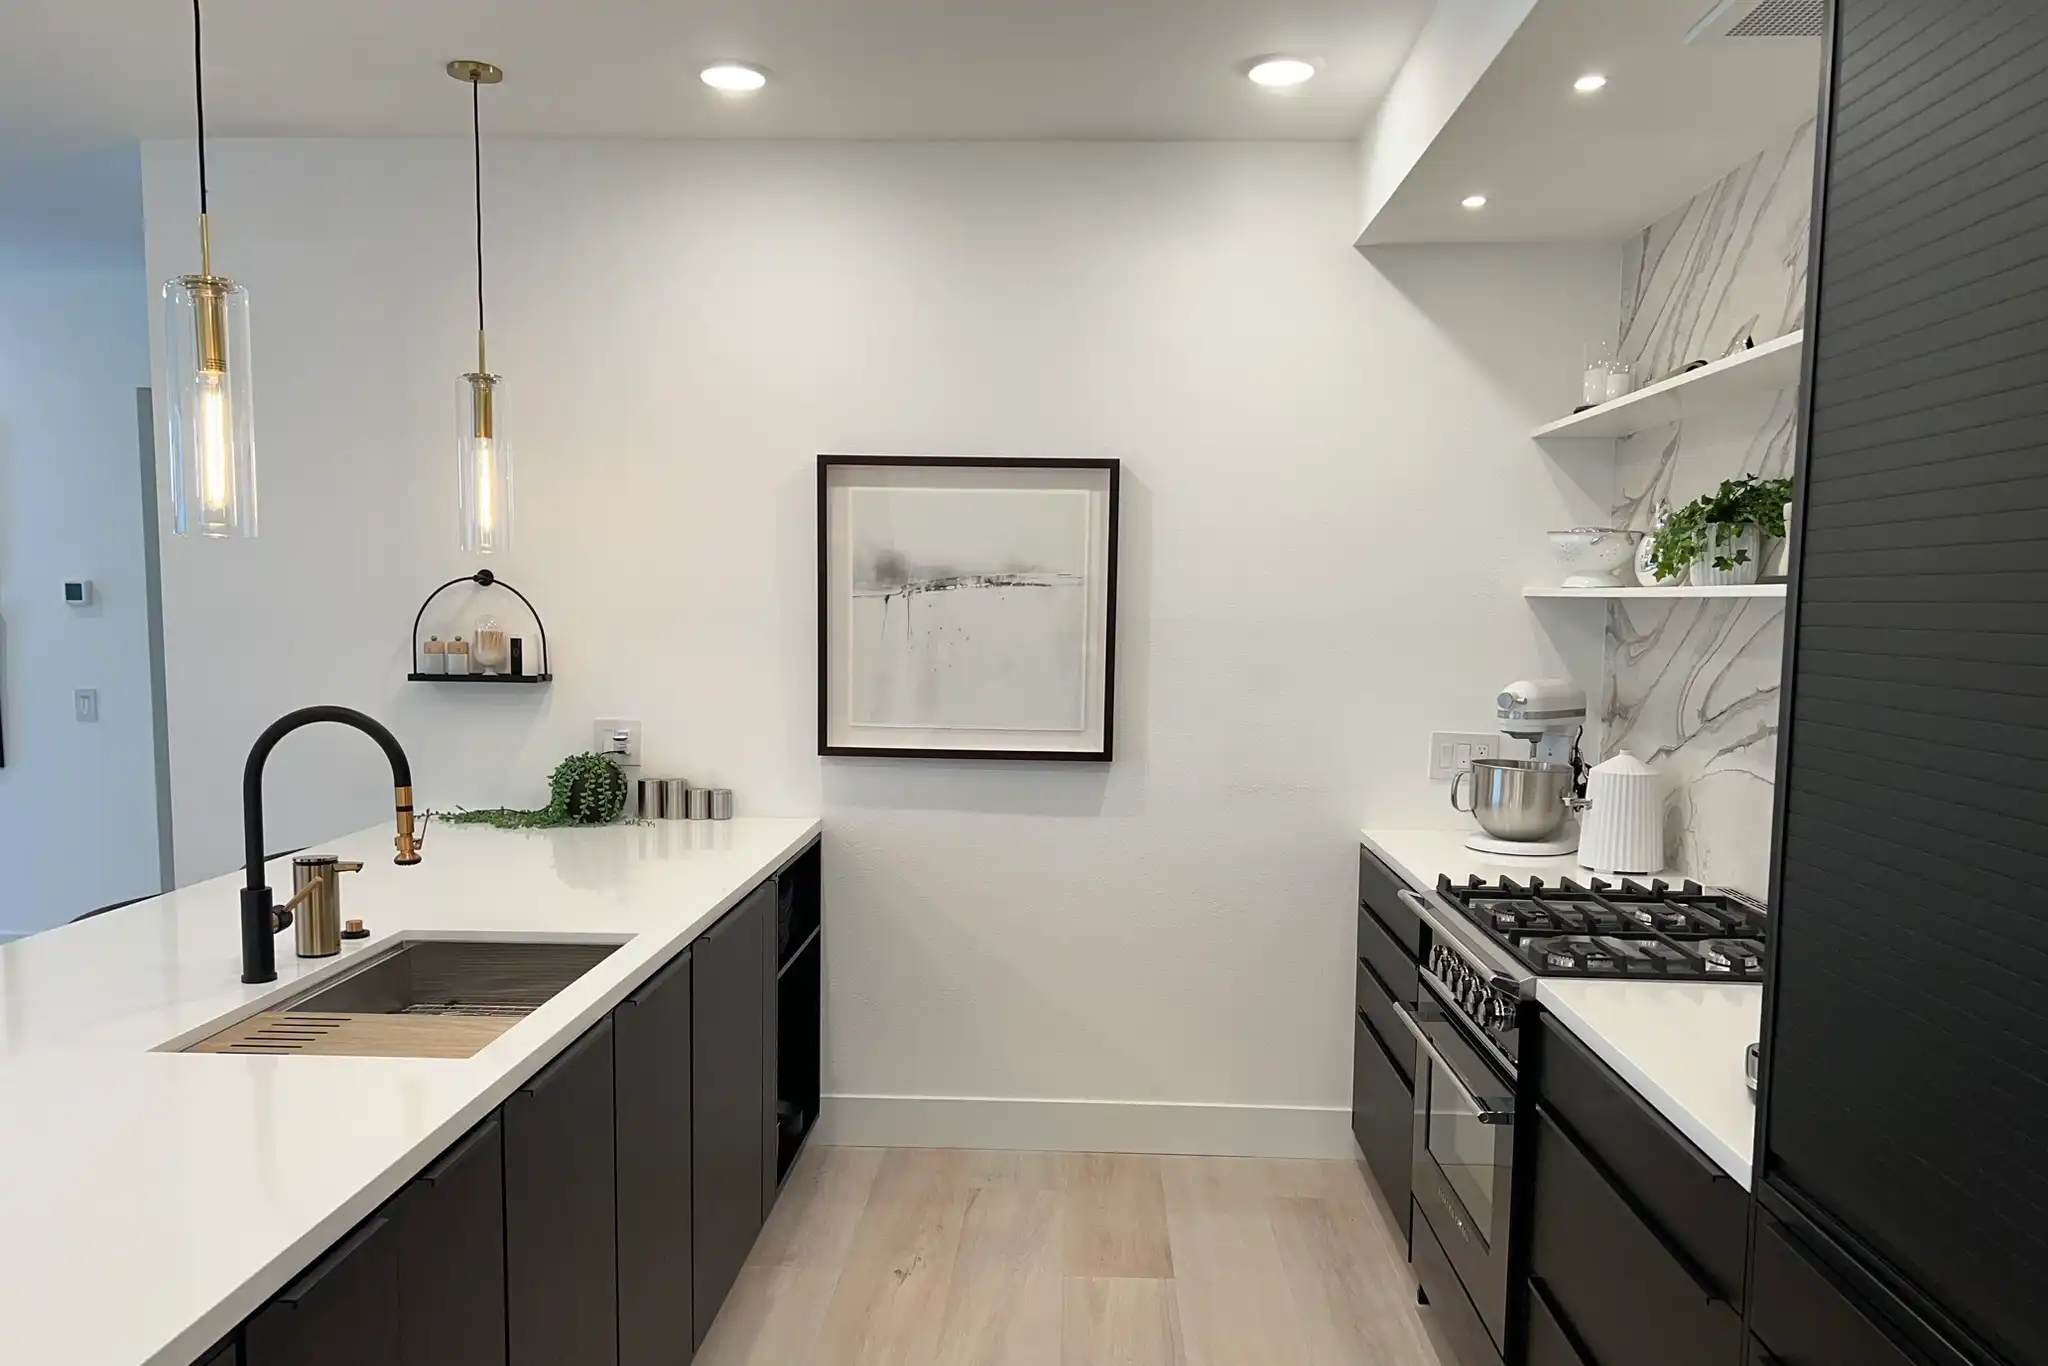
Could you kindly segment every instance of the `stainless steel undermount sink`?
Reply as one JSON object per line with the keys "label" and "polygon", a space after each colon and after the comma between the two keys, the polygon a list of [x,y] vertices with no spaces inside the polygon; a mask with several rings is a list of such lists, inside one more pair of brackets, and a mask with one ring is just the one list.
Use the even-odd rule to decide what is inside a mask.
{"label": "stainless steel undermount sink", "polygon": [[378,955],[320,987],[277,1008],[286,1013],[517,1017],[530,1014],[615,952],[618,945],[545,942],[410,940]]}
{"label": "stainless steel undermount sink", "polygon": [[417,940],[403,943],[351,965],[340,974],[301,995],[210,1032],[194,1042],[166,1046],[179,1052],[270,1056],[287,1055],[461,1059],[473,1056],[614,953],[616,944],[546,942]]}

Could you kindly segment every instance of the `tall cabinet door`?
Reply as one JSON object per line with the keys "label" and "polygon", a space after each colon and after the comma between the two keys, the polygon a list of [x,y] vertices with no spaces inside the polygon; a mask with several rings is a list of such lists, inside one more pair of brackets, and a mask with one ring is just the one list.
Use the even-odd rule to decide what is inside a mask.
{"label": "tall cabinet door", "polygon": [[507,1361],[504,1216],[504,1168],[501,1120],[495,1115],[477,1127],[405,1189],[390,1208],[399,1232],[401,1366],[504,1366]]}
{"label": "tall cabinet door", "polygon": [[613,1366],[618,1360],[618,1331],[613,1024],[608,1016],[510,1098],[503,1107],[509,1364],[513,1366]]}
{"label": "tall cabinet door", "polygon": [[2048,875],[2048,319],[2048,5],[2001,0],[1835,0],[1809,345],[1811,353],[1780,801],[1758,1194],[1775,1214],[1819,1227],[1881,1287],[1984,1357],[2039,1362],[2048,1335],[2048,1297],[2041,1293],[2048,1178],[2036,1139],[2048,1126],[2041,1048],[2048,983],[2048,925],[2037,896]]}
{"label": "tall cabinet door", "polygon": [[622,1366],[686,1366],[695,1340],[692,1312],[692,953],[687,950],[614,1011],[618,1188],[618,1278],[619,1360]]}
{"label": "tall cabinet door", "polygon": [[763,1144],[765,1014],[768,1004],[763,960],[769,955],[775,908],[773,881],[752,893],[695,943],[692,953],[692,1059],[694,1340],[700,1346],[763,1225],[763,1162],[770,1161]]}

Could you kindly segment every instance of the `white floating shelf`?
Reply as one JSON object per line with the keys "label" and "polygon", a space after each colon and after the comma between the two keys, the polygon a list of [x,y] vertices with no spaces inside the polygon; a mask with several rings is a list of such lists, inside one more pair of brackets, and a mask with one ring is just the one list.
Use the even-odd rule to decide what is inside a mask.
{"label": "white floating shelf", "polygon": [[1573,588],[1550,586],[1532,586],[1523,590],[1526,599],[1585,599],[1618,600],[1739,598],[1785,598],[1787,591],[1787,584],[1779,582],[1730,586],[1699,586],[1681,585],[1649,587]]}
{"label": "white floating shelf", "polygon": [[1800,384],[1804,333],[1803,329],[1537,429],[1535,440],[1617,439],[1719,408],[1741,398],[1796,388]]}

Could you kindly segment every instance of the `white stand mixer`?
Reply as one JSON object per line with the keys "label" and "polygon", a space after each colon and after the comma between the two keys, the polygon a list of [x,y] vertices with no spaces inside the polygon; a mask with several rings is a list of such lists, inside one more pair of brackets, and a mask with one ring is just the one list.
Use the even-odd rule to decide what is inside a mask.
{"label": "white stand mixer", "polygon": [[[1497,713],[1503,735],[1529,743],[1529,758],[1479,760],[1452,781],[1451,805],[1474,816],[1483,829],[1466,840],[1466,847],[1479,852],[1514,857],[1556,857],[1576,852],[1580,838],[1572,803],[1583,796],[1585,765],[1578,749],[1588,712],[1584,691],[1565,679],[1534,679],[1511,682],[1497,697]],[[1471,806],[1460,805],[1460,792],[1470,780]]]}

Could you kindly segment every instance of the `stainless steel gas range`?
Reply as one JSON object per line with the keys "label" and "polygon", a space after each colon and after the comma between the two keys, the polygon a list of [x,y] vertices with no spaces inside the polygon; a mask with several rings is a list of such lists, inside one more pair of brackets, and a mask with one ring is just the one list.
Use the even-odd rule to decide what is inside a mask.
{"label": "stainless steel gas range", "polygon": [[1411,1185],[1414,1214],[1428,1227],[1413,1230],[1415,1265],[1426,1296],[1465,1296],[1490,1341],[1459,1345],[1472,1366],[1496,1366],[1507,1348],[1515,1199],[1520,1041],[1536,979],[1543,977],[1683,981],[1761,980],[1766,919],[1762,906],[1732,893],[1708,890],[1695,883],[1513,880],[1455,882],[1441,877],[1433,894],[1399,893],[1425,926],[1420,991],[1403,1021],[1417,1043]]}

